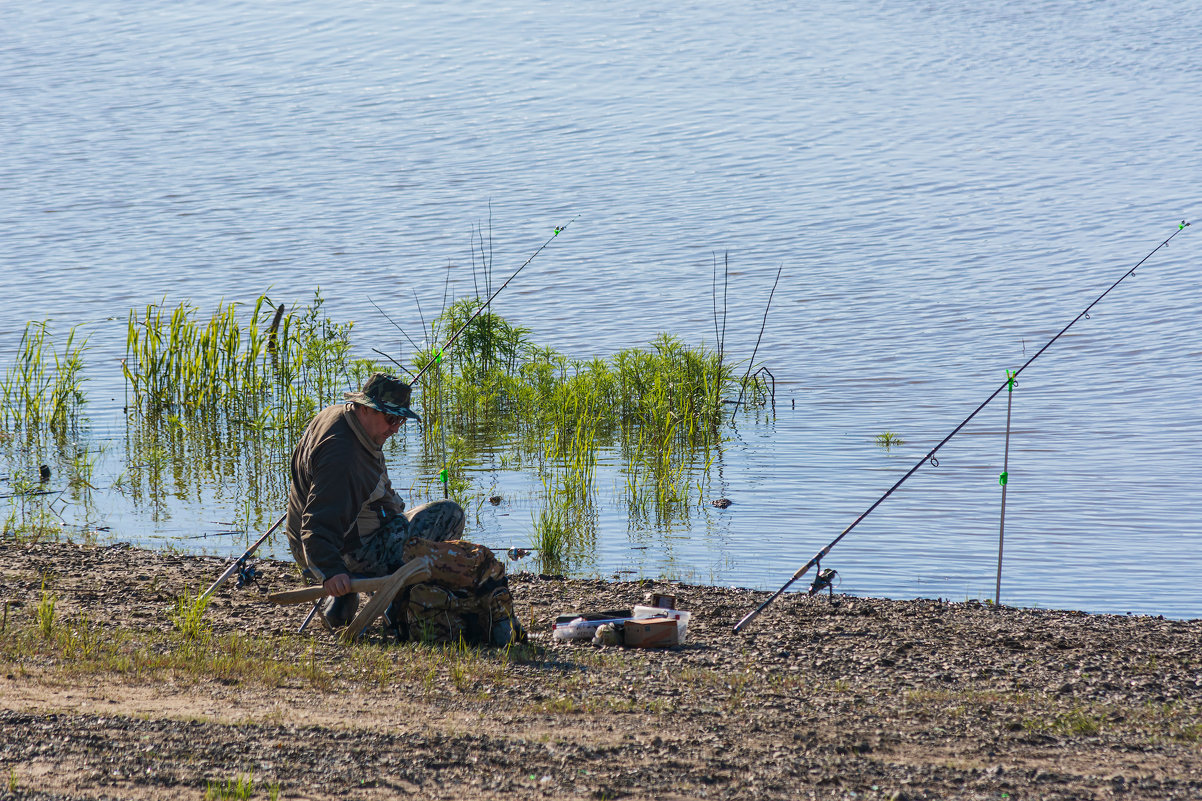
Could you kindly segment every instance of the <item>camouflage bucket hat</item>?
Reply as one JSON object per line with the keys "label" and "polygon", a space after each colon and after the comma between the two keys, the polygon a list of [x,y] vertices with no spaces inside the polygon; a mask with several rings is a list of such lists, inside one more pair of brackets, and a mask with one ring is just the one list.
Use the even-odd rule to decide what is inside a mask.
{"label": "camouflage bucket hat", "polygon": [[411,393],[410,385],[391,375],[376,372],[367,380],[361,391],[345,393],[345,400],[367,406],[382,412],[420,421],[420,417],[409,408]]}

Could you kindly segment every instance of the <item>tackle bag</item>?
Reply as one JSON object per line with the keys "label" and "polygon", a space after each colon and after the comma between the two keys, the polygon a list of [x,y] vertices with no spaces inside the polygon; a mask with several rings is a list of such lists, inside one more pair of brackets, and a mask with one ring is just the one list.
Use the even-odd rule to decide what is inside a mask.
{"label": "tackle bag", "polygon": [[459,540],[441,542],[423,539],[413,539],[404,545],[404,561],[424,556],[430,556],[432,575],[428,581],[409,587],[390,611],[390,617],[402,638],[429,643],[463,642],[474,644],[504,645],[525,640],[526,636],[513,612],[513,604],[504,567],[487,547]]}

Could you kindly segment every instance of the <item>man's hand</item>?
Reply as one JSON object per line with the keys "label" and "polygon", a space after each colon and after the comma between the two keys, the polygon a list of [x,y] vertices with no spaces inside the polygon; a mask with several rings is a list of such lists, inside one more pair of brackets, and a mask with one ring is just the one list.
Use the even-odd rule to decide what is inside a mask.
{"label": "man's hand", "polygon": [[345,572],[331,577],[323,582],[323,587],[330,596],[342,596],[351,592],[351,576]]}

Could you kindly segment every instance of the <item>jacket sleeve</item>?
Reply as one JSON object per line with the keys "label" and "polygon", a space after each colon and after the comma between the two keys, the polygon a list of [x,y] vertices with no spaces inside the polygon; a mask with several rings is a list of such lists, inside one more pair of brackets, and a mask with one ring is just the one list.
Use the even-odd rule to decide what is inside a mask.
{"label": "jacket sleeve", "polygon": [[348,571],[341,554],[348,534],[354,525],[359,511],[368,498],[378,479],[365,474],[355,452],[357,445],[350,437],[327,436],[313,451],[310,460],[311,478],[300,519],[301,535],[307,563],[321,581]]}

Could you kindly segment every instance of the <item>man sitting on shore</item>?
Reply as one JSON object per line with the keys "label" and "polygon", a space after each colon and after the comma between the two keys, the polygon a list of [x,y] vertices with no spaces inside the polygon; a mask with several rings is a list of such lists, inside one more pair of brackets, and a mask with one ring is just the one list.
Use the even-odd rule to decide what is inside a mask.
{"label": "man sitting on shore", "polygon": [[346,393],[346,402],[323,409],[310,422],[291,456],[291,486],[287,510],[287,536],[295,562],[321,582],[331,597],[321,606],[324,619],[332,629],[349,623],[358,608],[358,594],[351,592],[351,576],[386,576],[397,570],[404,562],[403,551],[406,543],[415,538],[438,541],[461,538],[466,519],[463,509],[451,500],[437,500],[406,511],[404,501],[393,491],[381,446],[409,419],[421,420],[409,407],[412,387],[395,377],[378,372],[370,377],[360,392]]}

